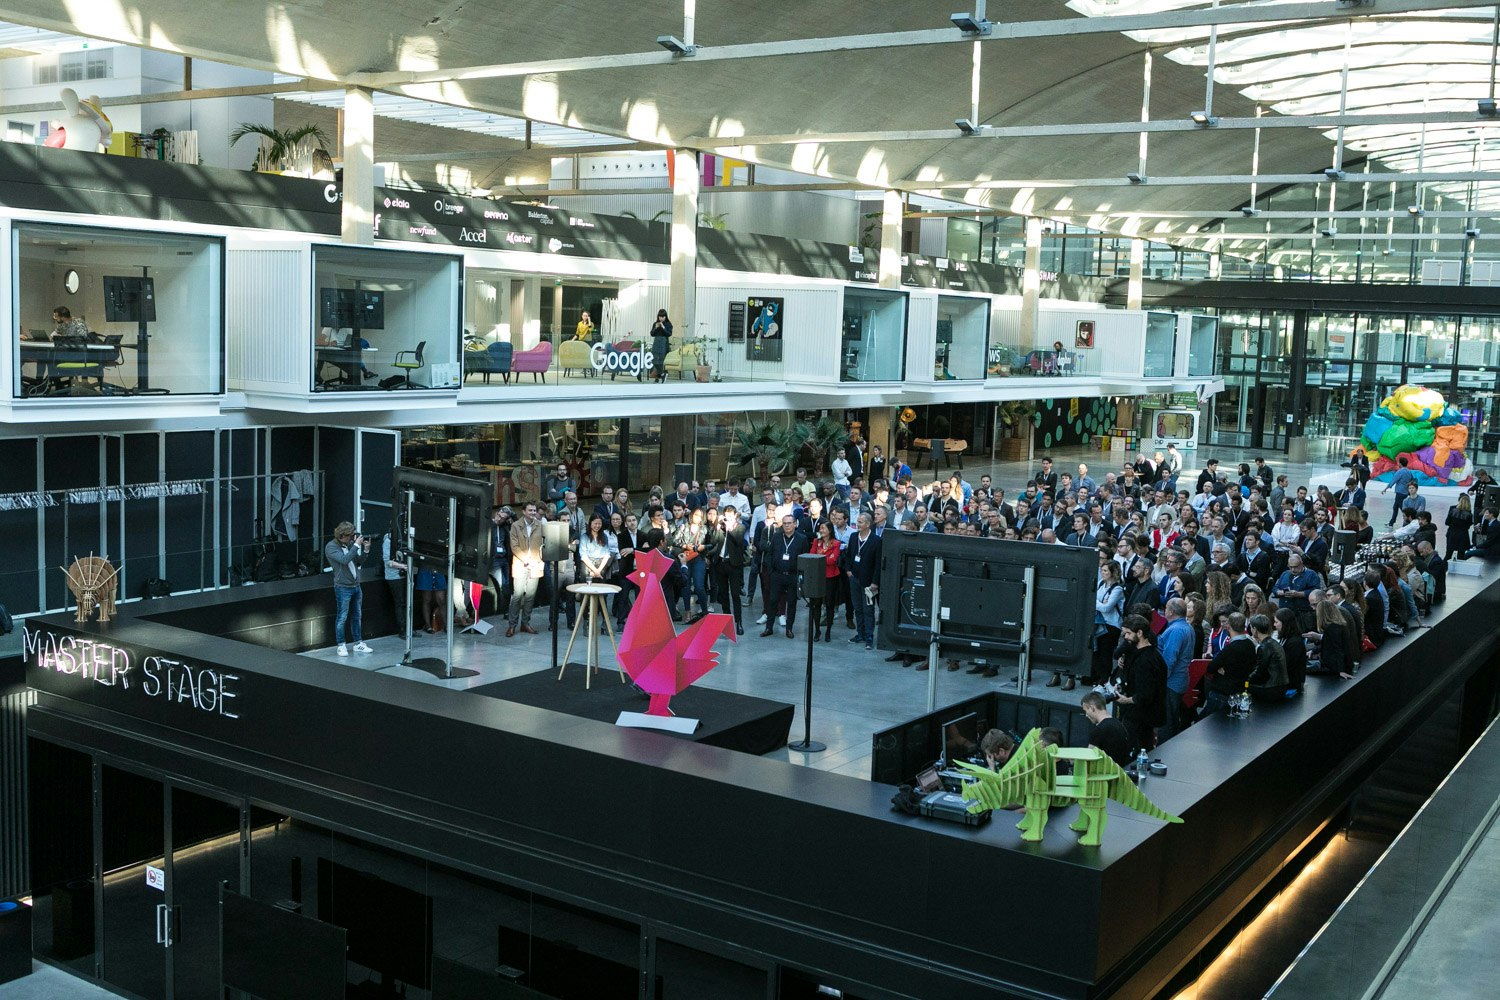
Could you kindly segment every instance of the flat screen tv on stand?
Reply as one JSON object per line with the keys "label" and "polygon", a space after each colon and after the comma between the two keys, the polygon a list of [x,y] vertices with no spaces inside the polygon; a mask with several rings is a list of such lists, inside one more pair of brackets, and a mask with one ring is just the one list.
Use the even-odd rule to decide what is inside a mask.
{"label": "flat screen tv on stand", "polygon": [[104,276],[105,320],[111,323],[137,323],[137,340],[133,347],[138,351],[136,392],[149,392],[149,339],[148,324],[156,321],[154,281],[142,267],[142,274],[137,276]]}

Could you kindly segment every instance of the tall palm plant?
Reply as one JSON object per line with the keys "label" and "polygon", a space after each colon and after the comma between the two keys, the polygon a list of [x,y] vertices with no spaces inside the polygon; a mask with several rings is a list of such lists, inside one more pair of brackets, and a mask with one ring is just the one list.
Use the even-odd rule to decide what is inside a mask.
{"label": "tall palm plant", "polygon": [[258,123],[241,123],[231,131],[229,138],[232,145],[249,136],[259,136],[260,146],[252,169],[259,171],[310,171],[313,150],[328,143],[326,134],[314,123],[284,130]]}

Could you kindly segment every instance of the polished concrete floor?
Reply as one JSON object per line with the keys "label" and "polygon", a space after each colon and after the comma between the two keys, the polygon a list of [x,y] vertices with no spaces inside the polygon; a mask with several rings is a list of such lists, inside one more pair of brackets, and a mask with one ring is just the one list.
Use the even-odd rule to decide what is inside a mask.
{"label": "polished concrete floor", "polygon": [[38,962],[33,962],[33,974],[5,984],[0,984],[0,1000],[104,1000],[117,997],[116,994],[94,985],[72,974]]}

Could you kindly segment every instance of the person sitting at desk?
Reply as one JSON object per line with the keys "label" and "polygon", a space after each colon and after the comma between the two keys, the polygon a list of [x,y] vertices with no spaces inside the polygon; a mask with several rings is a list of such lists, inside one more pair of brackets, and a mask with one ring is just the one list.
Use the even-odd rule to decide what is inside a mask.
{"label": "person sitting at desk", "polygon": [[76,338],[87,341],[91,336],[84,319],[72,317],[70,310],[65,306],[58,306],[53,310],[52,317],[54,324],[54,329],[50,336],[53,341],[66,338]]}

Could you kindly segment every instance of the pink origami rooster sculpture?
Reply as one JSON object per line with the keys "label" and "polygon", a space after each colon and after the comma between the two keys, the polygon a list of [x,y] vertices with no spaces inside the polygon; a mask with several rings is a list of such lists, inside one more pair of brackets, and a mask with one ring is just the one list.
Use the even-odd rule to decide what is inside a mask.
{"label": "pink origami rooster sculpture", "polygon": [[709,614],[690,625],[680,634],[676,633],[660,580],[674,567],[674,560],[654,550],[637,553],[631,578],[642,590],[628,616],[617,654],[623,669],[651,698],[647,716],[670,716],[669,701],[718,664],[718,655],[711,647],[723,634],[735,641],[732,616],[725,614]]}

